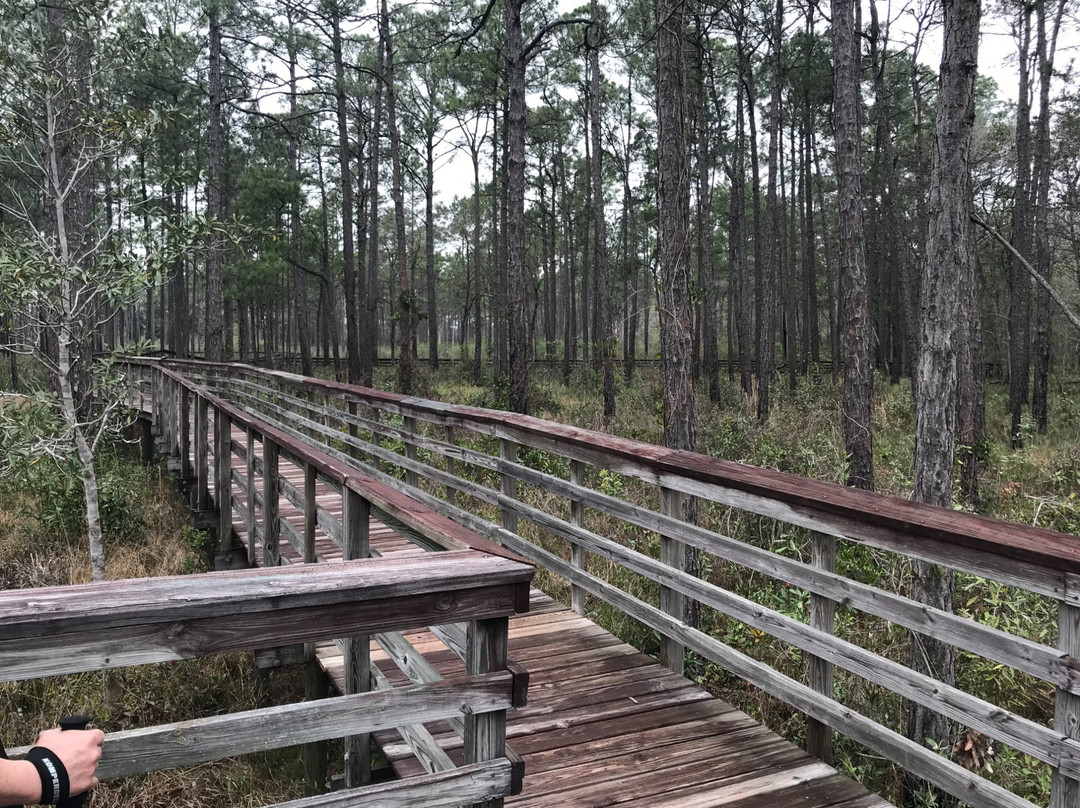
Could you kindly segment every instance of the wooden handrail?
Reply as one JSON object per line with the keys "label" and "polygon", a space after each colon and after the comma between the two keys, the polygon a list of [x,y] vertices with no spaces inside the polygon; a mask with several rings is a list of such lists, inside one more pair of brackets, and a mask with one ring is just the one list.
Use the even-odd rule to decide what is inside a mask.
{"label": "wooden handrail", "polygon": [[965,548],[1000,558],[1003,574],[1016,562],[1041,569],[1057,578],[1068,572],[1069,580],[1062,579],[1056,594],[1080,604],[1080,576],[1080,555],[1080,538],[1045,529],[990,518],[716,458],[693,452],[671,449],[528,416],[494,410],[443,403],[247,365],[173,360],[165,364],[248,371],[308,391],[316,391],[364,404],[386,408],[403,415],[467,428],[565,454],[588,462],[684,490],[693,482],[775,504],[774,512],[762,514],[785,520],[802,516],[825,520],[822,526],[855,538],[888,538],[889,548],[918,556],[923,548],[927,555],[951,557],[950,549]]}
{"label": "wooden handrail", "polygon": [[[326,452],[342,463],[359,463],[374,480],[452,518],[568,580],[579,605],[585,592],[602,599],[664,637],[674,667],[683,647],[699,653],[817,720],[815,745],[827,749],[829,730],[844,732],[976,806],[1030,808],[1030,803],[834,701],[828,674],[834,666],[847,669],[1051,765],[1055,770],[1054,808],[1080,778],[1080,658],[1076,657],[1080,595],[1080,538],[925,505],[685,452],[680,452],[514,414],[438,403],[280,372],[229,365],[228,383],[216,379],[225,366],[190,362],[175,367],[222,385],[250,416],[259,415],[300,442],[330,439]],[[1032,641],[844,576],[832,569],[825,541],[809,565],[681,520],[677,509],[665,504],[662,513],[601,493],[584,484],[583,464],[636,477],[658,487],[661,497],[677,500],[688,494],[814,530],[1011,584],[1058,600],[1062,627],[1059,648]],[[833,636],[828,612],[836,602],[848,605],[1051,682],[1057,689],[1056,729],[1050,729]],[[690,545],[813,593],[816,613],[810,626],[680,571],[677,551],[656,559],[585,528],[584,506],[670,539],[672,546]],[[817,674],[809,688],[684,623],[678,603],[686,596],[800,649],[813,658]],[[584,555],[597,555],[658,585],[668,596],[659,609],[587,570]],[[570,480],[533,469],[519,461],[514,444],[552,453],[570,460]],[[522,537],[519,522],[566,541],[572,549],[571,562]],[[484,436],[479,448],[420,432],[417,421]],[[569,515],[515,495],[521,483],[570,502]],[[459,465],[477,467],[498,475],[499,483],[460,474]],[[357,414],[357,405],[402,418],[394,423]],[[482,503],[483,511],[459,508],[451,490]],[[423,479],[447,490],[445,499],[408,482]],[[382,447],[381,435],[405,445]],[[312,394],[324,396],[322,406],[311,401]],[[430,457],[447,460],[441,468]]]}
{"label": "wooden handrail", "polygon": [[[304,565],[0,592],[0,681],[104,669],[262,647],[275,643],[314,641],[371,632],[389,634],[443,622],[470,621],[470,647],[506,646],[506,619],[528,595],[533,566],[470,549],[396,558],[367,559],[328,565]],[[501,657],[489,654],[462,677],[388,689],[107,734],[98,775],[103,780],[342,736],[362,738],[377,730],[443,720],[464,720],[467,741],[483,750],[468,766],[433,777],[420,777],[393,789],[382,786],[351,792],[348,800],[394,798],[402,805],[438,805],[443,789],[481,805],[512,792],[515,764],[488,741],[504,732],[505,711],[520,703],[526,683]],[[338,796],[293,803],[337,805]]]}

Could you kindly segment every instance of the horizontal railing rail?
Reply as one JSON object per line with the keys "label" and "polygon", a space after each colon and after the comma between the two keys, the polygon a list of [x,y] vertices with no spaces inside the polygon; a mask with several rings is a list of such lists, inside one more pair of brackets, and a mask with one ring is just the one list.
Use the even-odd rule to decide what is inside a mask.
{"label": "horizontal railing rail", "polygon": [[[513,590],[512,612],[528,611],[530,563],[321,450],[284,432],[158,362],[135,359],[127,363],[139,408],[151,418],[165,453],[191,491],[193,509],[217,527],[220,559],[234,551],[234,523],[245,526],[245,562],[266,567],[321,561],[315,542],[319,528],[339,547],[343,559],[365,559],[379,554],[369,541],[369,518],[373,515],[394,526],[425,550],[500,559],[524,571],[523,581]],[[466,672],[482,671],[494,661],[515,674],[515,704],[524,704],[528,676],[506,659],[506,626],[466,617],[459,620],[444,612],[454,604],[452,592],[431,594],[433,605],[427,620],[410,627],[428,627],[462,658]],[[400,650],[397,659],[418,659],[399,629],[379,623],[374,614],[370,631],[337,638],[343,658],[346,694],[391,689],[391,682],[370,660],[369,641]],[[459,718],[449,717],[449,724],[470,740],[469,762],[501,758],[510,762],[510,794],[520,790],[524,767],[520,758],[498,741],[504,730],[492,731],[490,716],[469,713]],[[423,723],[406,721],[393,724],[428,772],[448,776],[444,784],[455,794],[471,783],[491,780],[487,770],[461,776]],[[255,643],[256,664],[263,667],[298,662],[316,666],[314,642],[268,628],[263,641]],[[369,732],[365,730],[347,738],[346,781],[365,782],[370,766]],[[307,751],[309,780],[324,782],[325,751]],[[444,686],[432,670],[416,677],[413,665],[403,669],[413,686]],[[320,699],[326,696],[324,677],[308,675],[307,698]],[[299,529],[282,515],[282,499],[299,510],[303,525]],[[293,484],[282,470],[288,463],[303,471],[303,483]],[[503,726],[506,717],[500,714],[494,719]],[[427,566],[417,564],[419,575]]]}
{"label": "horizontal railing rail", "polygon": [[199,657],[278,644],[410,630],[435,622],[467,622],[470,643],[497,651],[478,660],[461,678],[222,715],[107,734],[98,773],[102,780],[195,764],[237,755],[340,737],[361,737],[386,728],[450,720],[463,721],[469,766],[389,786],[371,786],[285,804],[291,806],[384,804],[388,794],[402,805],[453,805],[485,802],[511,793],[512,763],[485,738],[503,731],[505,711],[521,701],[523,683],[498,652],[506,646],[507,617],[515,613],[522,587],[528,587],[533,568],[506,558],[469,549],[405,558],[368,559],[329,565],[298,566],[0,592],[0,682]]}
{"label": "horizontal railing rail", "polygon": [[[1053,768],[1053,808],[1075,805],[1080,781],[1080,540],[1073,536],[926,505],[503,412],[445,404],[274,371],[206,363],[170,363],[301,443],[318,446],[343,463],[362,463],[372,478],[543,566],[570,583],[573,608],[583,611],[587,594],[618,609],[663,637],[662,656],[672,669],[682,670],[684,649],[695,652],[808,715],[809,750],[827,758],[831,731],[839,731],[974,806],[1029,806],[1033,804],[940,754],[908,739],[838,699],[832,677],[834,668],[929,708]],[[837,540],[924,561],[1041,596],[1057,606],[1058,632],[1043,642],[912,600],[901,587],[876,585],[836,570]],[[956,686],[948,685],[837,634],[834,625],[838,605],[947,642],[962,651],[1048,683],[1056,699],[1053,723],[1040,723]],[[802,679],[790,676],[687,624],[683,618],[687,598],[802,652],[809,671]],[[809,593],[809,615],[792,615],[683,571],[685,546],[708,553],[703,568],[728,563]],[[793,557],[726,534],[719,519],[685,520],[684,509],[692,496],[702,508],[710,503],[809,530],[810,558]],[[639,480],[645,492],[634,502],[587,484],[603,471]],[[648,597],[597,568],[598,559],[650,584],[658,597]],[[643,537],[659,537],[659,550],[625,538],[628,525]]]}

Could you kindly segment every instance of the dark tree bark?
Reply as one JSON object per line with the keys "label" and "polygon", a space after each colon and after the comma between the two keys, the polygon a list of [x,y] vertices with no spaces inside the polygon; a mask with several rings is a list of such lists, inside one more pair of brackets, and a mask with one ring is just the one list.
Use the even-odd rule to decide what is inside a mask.
{"label": "dark tree bark", "polygon": [[598,342],[603,374],[604,419],[609,421],[616,415],[613,355],[615,337],[612,328],[612,285],[609,266],[603,180],[603,150],[601,144],[601,81],[599,55],[603,34],[598,15],[598,5],[596,0],[592,0],[591,13],[594,21],[587,30],[587,41],[589,50],[592,159],[591,176],[593,200],[594,243],[595,265],[594,275],[599,293],[597,297],[597,329],[595,337]]}
{"label": "dark tree bark", "polygon": [[564,268],[562,273],[563,319],[563,341],[562,378],[564,385],[569,386],[570,382],[575,323],[575,315],[573,295],[574,255],[571,241],[572,225],[568,194],[568,183],[566,173],[564,154],[560,148],[556,157],[556,166],[560,182],[560,204],[562,223]]}
{"label": "dark tree bark", "polygon": [[425,266],[427,305],[429,365],[433,371],[437,371],[439,366],[439,337],[437,303],[437,282],[435,260],[434,187],[434,150],[435,140],[434,115],[431,116],[425,136]]}
{"label": "dark tree bark", "polygon": [[752,368],[750,292],[746,224],[746,174],[745,157],[747,145],[745,133],[744,100],[744,81],[740,80],[736,89],[736,132],[731,200],[730,229],[734,255],[733,263],[736,331],[737,336],[741,386],[744,393],[748,396],[752,394]]}
{"label": "dark tree bark", "polygon": [[379,336],[379,252],[380,244],[379,221],[379,190],[383,88],[384,50],[380,46],[377,57],[375,87],[371,125],[367,202],[368,207],[367,240],[367,277],[360,280],[365,285],[361,348],[361,384],[372,387],[374,379],[374,370],[378,354]]}
{"label": "dark tree bark", "polygon": [[341,29],[341,11],[333,5],[330,19],[334,67],[340,182],[343,261],[344,274],[346,345],[349,383],[369,384],[362,374],[359,332],[356,268],[354,248],[353,219],[353,189],[350,164],[351,159]]}
{"label": "dark tree bark", "polygon": [[[293,259],[292,275],[294,300],[302,374],[306,376],[313,375],[310,328],[308,306],[308,287],[306,275],[302,267],[303,260],[301,241],[301,195],[299,165],[299,125],[297,95],[297,50],[295,22],[290,15],[286,46],[289,69],[289,119],[287,128],[288,138],[288,173],[293,196],[290,205],[290,248]],[[294,8],[290,5],[288,11],[291,16]]]}
{"label": "dark tree bark", "polygon": [[[1048,282],[1052,277],[1049,212],[1049,196],[1051,177],[1050,121],[1052,113],[1050,93],[1057,39],[1065,6],[1064,0],[1060,0],[1048,35],[1046,0],[1037,4],[1037,39],[1036,50],[1040,84],[1040,103],[1034,150],[1034,183],[1036,188],[1034,214],[1035,268]],[[1052,319],[1051,297],[1048,289],[1040,285],[1037,294],[1034,346],[1034,376],[1032,392],[1032,412],[1039,434],[1045,434],[1048,426],[1048,383],[1051,357],[1050,342]]]}
{"label": "dark tree bark", "polygon": [[[662,362],[664,441],[667,447],[693,450],[695,442],[694,398],[691,375],[693,334],[689,245],[687,241],[689,218],[689,186],[686,159],[685,75],[683,57],[685,37],[685,10],[680,0],[655,0],[656,95],[658,162],[658,190],[657,194],[659,257],[658,297]],[[686,620],[691,626],[699,623],[699,605],[691,599],[686,600]],[[697,553],[686,553],[686,570],[697,575]],[[694,521],[692,501],[683,505],[687,520]]]}
{"label": "dark tree bark", "polygon": [[[220,9],[215,1],[208,9],[209,25],[209,118],[208,141],[207,218],[216,223],[222,217],[222,109],[221,32]],[[216,225],[210,231],[206,268],[206,320],[205,355],[209,361],[221,361],[223,336],[222,310],[222,265],[223,243]]]}
{"label": "dark tree bark", "polygon": [[386,93],[387,121],[391,145],[392,183],[391,195],[394,203],[395,245],[398,287],[395,314],[399,329],[398,382],[398,392],[408,396],[413,393],[416,360],[414,344],[416,333],[416,308],[415,295],[408,265],[401,158],[401,142],[397,122],[397,112],[394,59],[395,55],[389,24],[388,0],[382,0],[379,26],[384,56],[384,81]]}
{"label": "dark tree bark", "polygon": [[509,356],[509,408],[515,412],[526,413],[528,408],[529,365],[527,356],[526,329],[527,320],[524,227],[525,166],[525,78],[526,58],[522,41],[521,0],[504,0],[507,38],[506,68],[508,96],[506,141],[508,169],[507,174],[506,214],[507,274],[510,301]]}
{"label": "dark tree bark", "polygon": [[479,165],[479,154],[480,142],[471,145],[471,156],[473,163],[474,191],[473,198],[473,244],[475,315],[473,370],[473,383],[479,383],[482,372],[482,335],[483,331],[482,304],[482,290],[481,227],[481,196]]}
{"label": "dark tree bark", "polygon": [[712,161],[710,142],[705,50],[710,45],[702,30],[703,20],[699,18],[696,23],[698,39],[697,48],[698,57],[697,176],[697,246],[698,282],[702,297],[701,314],[702,373],[707,381],[710,400],[717,405],[721,400],[719,371],[716,282],[714,275],[711,171]]}
{"label": "dark tree bark", "polygon": [[[803,231],[804,255],[803,277],[804,281],[804,299],[803,344],[804,356],[808,353],[810,361],[814,363],[820,362],[820,329],[818,324],[817,273],[816,235],[814,221],[813,174],[813,140],[815,136],[814,117],[810,96],[810,81],[804,81],[802,137],[803,141],[803,161],[800,193],[803,203],[805,225]],[[814,4],[808,3],[806,13],[806,37],[804,49],[804,68],[809,76],[813,60]]]}
{"label": "dark tree bark", "polygon": [[837,0],[833,7],[832,33],[834,53],[834,114],[837,149],[838,199],[843,295],[841,299],[844,337],[844,387],[842,409],[846,450],[849,460],[847,484],[860,488],[873,490],[872,430],[870,417],[873,379],[870,361],[870,330],[862,208],[859,126],[858,122],[859,54],[852,0]]}
{"label": "dark tree bark", "polygon": [[758,421],[763,424],[768,420],[770,405],[770,387],[775,364],[775,334],[776,284],[781,260],[782,242],[781,210],[778,195],[778,171],[781,116],[783,0],[776,0],[771,35],[770,54],[772,73],[769,114],[769,154],[765,212],[767,235],[763,247],[767,250],[757,296],[760,307],[757,353],[758,367],[758,392],[757,413]]}
{"label": "dark tree bark", "polygon": [[[1021,255],[1031,256],[1031,165],[1032,157],[1030,115],[1030,50],[1032,5],[1022,4],[1018,22],[1020,38],[1018,58],[1019,70],[1019,93],[1016,123],[1016,141],[1017,169],[1012,216],[1012,243]],[[1010,414],[1010,439],[1013,449],[1022,447],[1021,422],[1022,409],[1029,399],[1030,345],[1030,310],[1031,282],[1029,276],[1015,256],[1011,264],[1009,320],[1010,382],[1009,406]]]}
{"label": "dark tree bark", "polygon": [[[971,137],[974,124],[974,97],[977,68],[980,11],[979,0],[949,0],[943,4],[945,27],[940,77],[940,96],[933,149],[926,252],[922,280],[921,350],[916,378],[917,423],[914,474],[916,500],[948,508],[952,502],[957,389],[956,334],[962,287],[973,275],[974,254],[969,219],[971,208]],[[955,684],[955,652],[951,645],[924,635],[912,634],[911,667],[948,685]],[[913,597],[924,604],[951,611],[953,604],[953,571],[928,563],[913,560]],[[932,710],[912,703],[909,707],[908,737],[921,743],[928,738],[946,748],[950,747],[950,720]],[[905,803],[911,804],[913,792],[920,784],[908,778],[905,784]],[[943,793],[938,804],[952,803]]]}

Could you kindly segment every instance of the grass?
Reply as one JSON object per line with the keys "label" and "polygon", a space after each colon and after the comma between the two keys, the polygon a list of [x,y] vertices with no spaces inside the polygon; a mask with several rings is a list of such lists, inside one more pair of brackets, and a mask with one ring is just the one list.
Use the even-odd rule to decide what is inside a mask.
{"label": "grass", "polygon": [[[0,736],[8,747],[31,744],[39,733],[65,714],[82,713],[92,716],[96,726],[110,732],[255,708],[302,698],[303,684],[299,671],[278,671],[269,681],[257,682],[249,654],[232,654],[202,659],[0,684]],[[206,563],[199,547],[202,537],[187,525],[187,511],[161,466],[145,467],[118,454],[103,453],[100,464],[106,535],[106,549],[109,579],[136,578],[201,571]],[[10,589],[81,583],[90,580],[89,556],[77,507],[82,496],[59,473],[43,468],[34,485],[0,480],[0,587]],[[164,805],[200,808],[267,805],[302,796],[303,771],[298,749],[289,749],[111,781],[97,788],[93,804],[99,808],[159,808]]]}

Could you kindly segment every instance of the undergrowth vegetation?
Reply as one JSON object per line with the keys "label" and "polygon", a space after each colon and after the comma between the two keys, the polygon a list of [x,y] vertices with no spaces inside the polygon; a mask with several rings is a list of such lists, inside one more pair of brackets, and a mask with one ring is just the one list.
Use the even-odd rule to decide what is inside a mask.
{"label": "undergrowth vegetation", "polygon": [[[827,481],[842,482],[846,475],[839,387],[827,372],[801,379],[796,390],[775,386],[769,424],[760,428],[751,402],[735,381],[724,379],[720,406],[697,395],[697,452]],[[1076,430],[1080,405],[1060,381],[1051,394],[1050,433],[1040,436],[1025,422],[1025,449],[1008,449],[1005,386],[989,383],[987,401],[988,436],[977,449],[982,465],[979,501],[964,502],[956,490],[957,507],[1068,533],[1080,533],[1080,442]],[[656,368],[638,368],[632,383],[619,383],[616,419],[604,425],[599,374],[578,368],[569,386],[564,386],[554,370],[536,365],[529,395],[533,415],[652,443],[662,443],[662,389]],[[969,575],[957,574],[955,609],[962,615],[1050,646],[1057,643],[1057,604],[1036,595]],[[909,384],[892,385],[878,378],[873,413],[876,490],[903,498],[911,496],[915,413]],[[1053,688],[1040,680],[972,654],[958,654],[958,687],[1034,721],[1050,725],[1053,714]],[[811,531],[712,503],[701,503],[699,525],[805,563],[810,560]],[[798,744],[805,738],[805,717],[711,663],[688,657],[688,675]],[[810,593],[704,554],[702,578],[802,622],[809,621]],[[802,652],[706,607],[702,612],[703,629],[738,650],[798,680],[806,681],[807,657]],[[851,542],[840,541],[837,570],[858,581],[906,595],[911,589],[907,559]],[[909,653],[908,631],[853,609],[839,607],[836,634],[889,659],[906,664]],[[875,684],[837,669],[836,698],[901,734],[907,729],[905,700]],[[997,744],[997,755],[980,773],[1036,803],[1047,802],[1051,770],[1037,761]],[[896,800],[903,771],[869,750],[837,736],[837,766],[877,792]],[[423,395],[446,402],[500,408],[507,404],[497,385],[476,386],[456,368],[423,379]],[[659,656],[660,637],[605,602],[588,597],[589,617],[653,656]],[[598,491],[657,509],[657,488],[633,477],[594,467],[587,472],[586,484]],[[585,527],[656,559],[660,537],[587,508]],[[659,586],[599,556],[588,555],[588,571],[651,604],[659,604]],[[524,447],[517,458],[528,467],[567,479],[566,459]],[[565,518],[569,507],[559,498],[530,486],[521,486],[520,497],[530,504]],[[522,521],[521,535],[563,558],[570,558],[569,543]],[[540,568],[535,582],[553,596],[569,604],[571,586],[559,577]],[[497,491],[499,478],[491,471],[459,464],[458,473]],[[458,434],[458,441],[493,454],[498,452],[493,440]],[[459,503],[498,522],[495,508],[459,496]],[[381,388],[394,385],[389,369],[382,369]],[[425,460],[441,465],[434,453]]]}
{"label": "undergrowth vegetation", "polygon": [[[299,699],[304,687],[299,675],[285,670],[267,681],[257,681],[249,653],[0,684],[0,737],[8,748],[32,744],[40,731],[53,725],[63,714],[90,714],[95,725],[109,732],[168,723]],[[206,570],[206,535],[187,525],[188,513],[163,466],[144,466],[118,453],[103,451],[98,459],[109,579],[116,579],[192,573]],[[25,470],[18,480],[0,480],[0,588],[11,589],[83,583],[91,579],[81,487],[67,473],[45,461]],[[258,806],[295,798],[302,793],[303,771],[297,750],[279,751],[112,781],[99,786],[93,799],[97,808],[128,808]]]}

